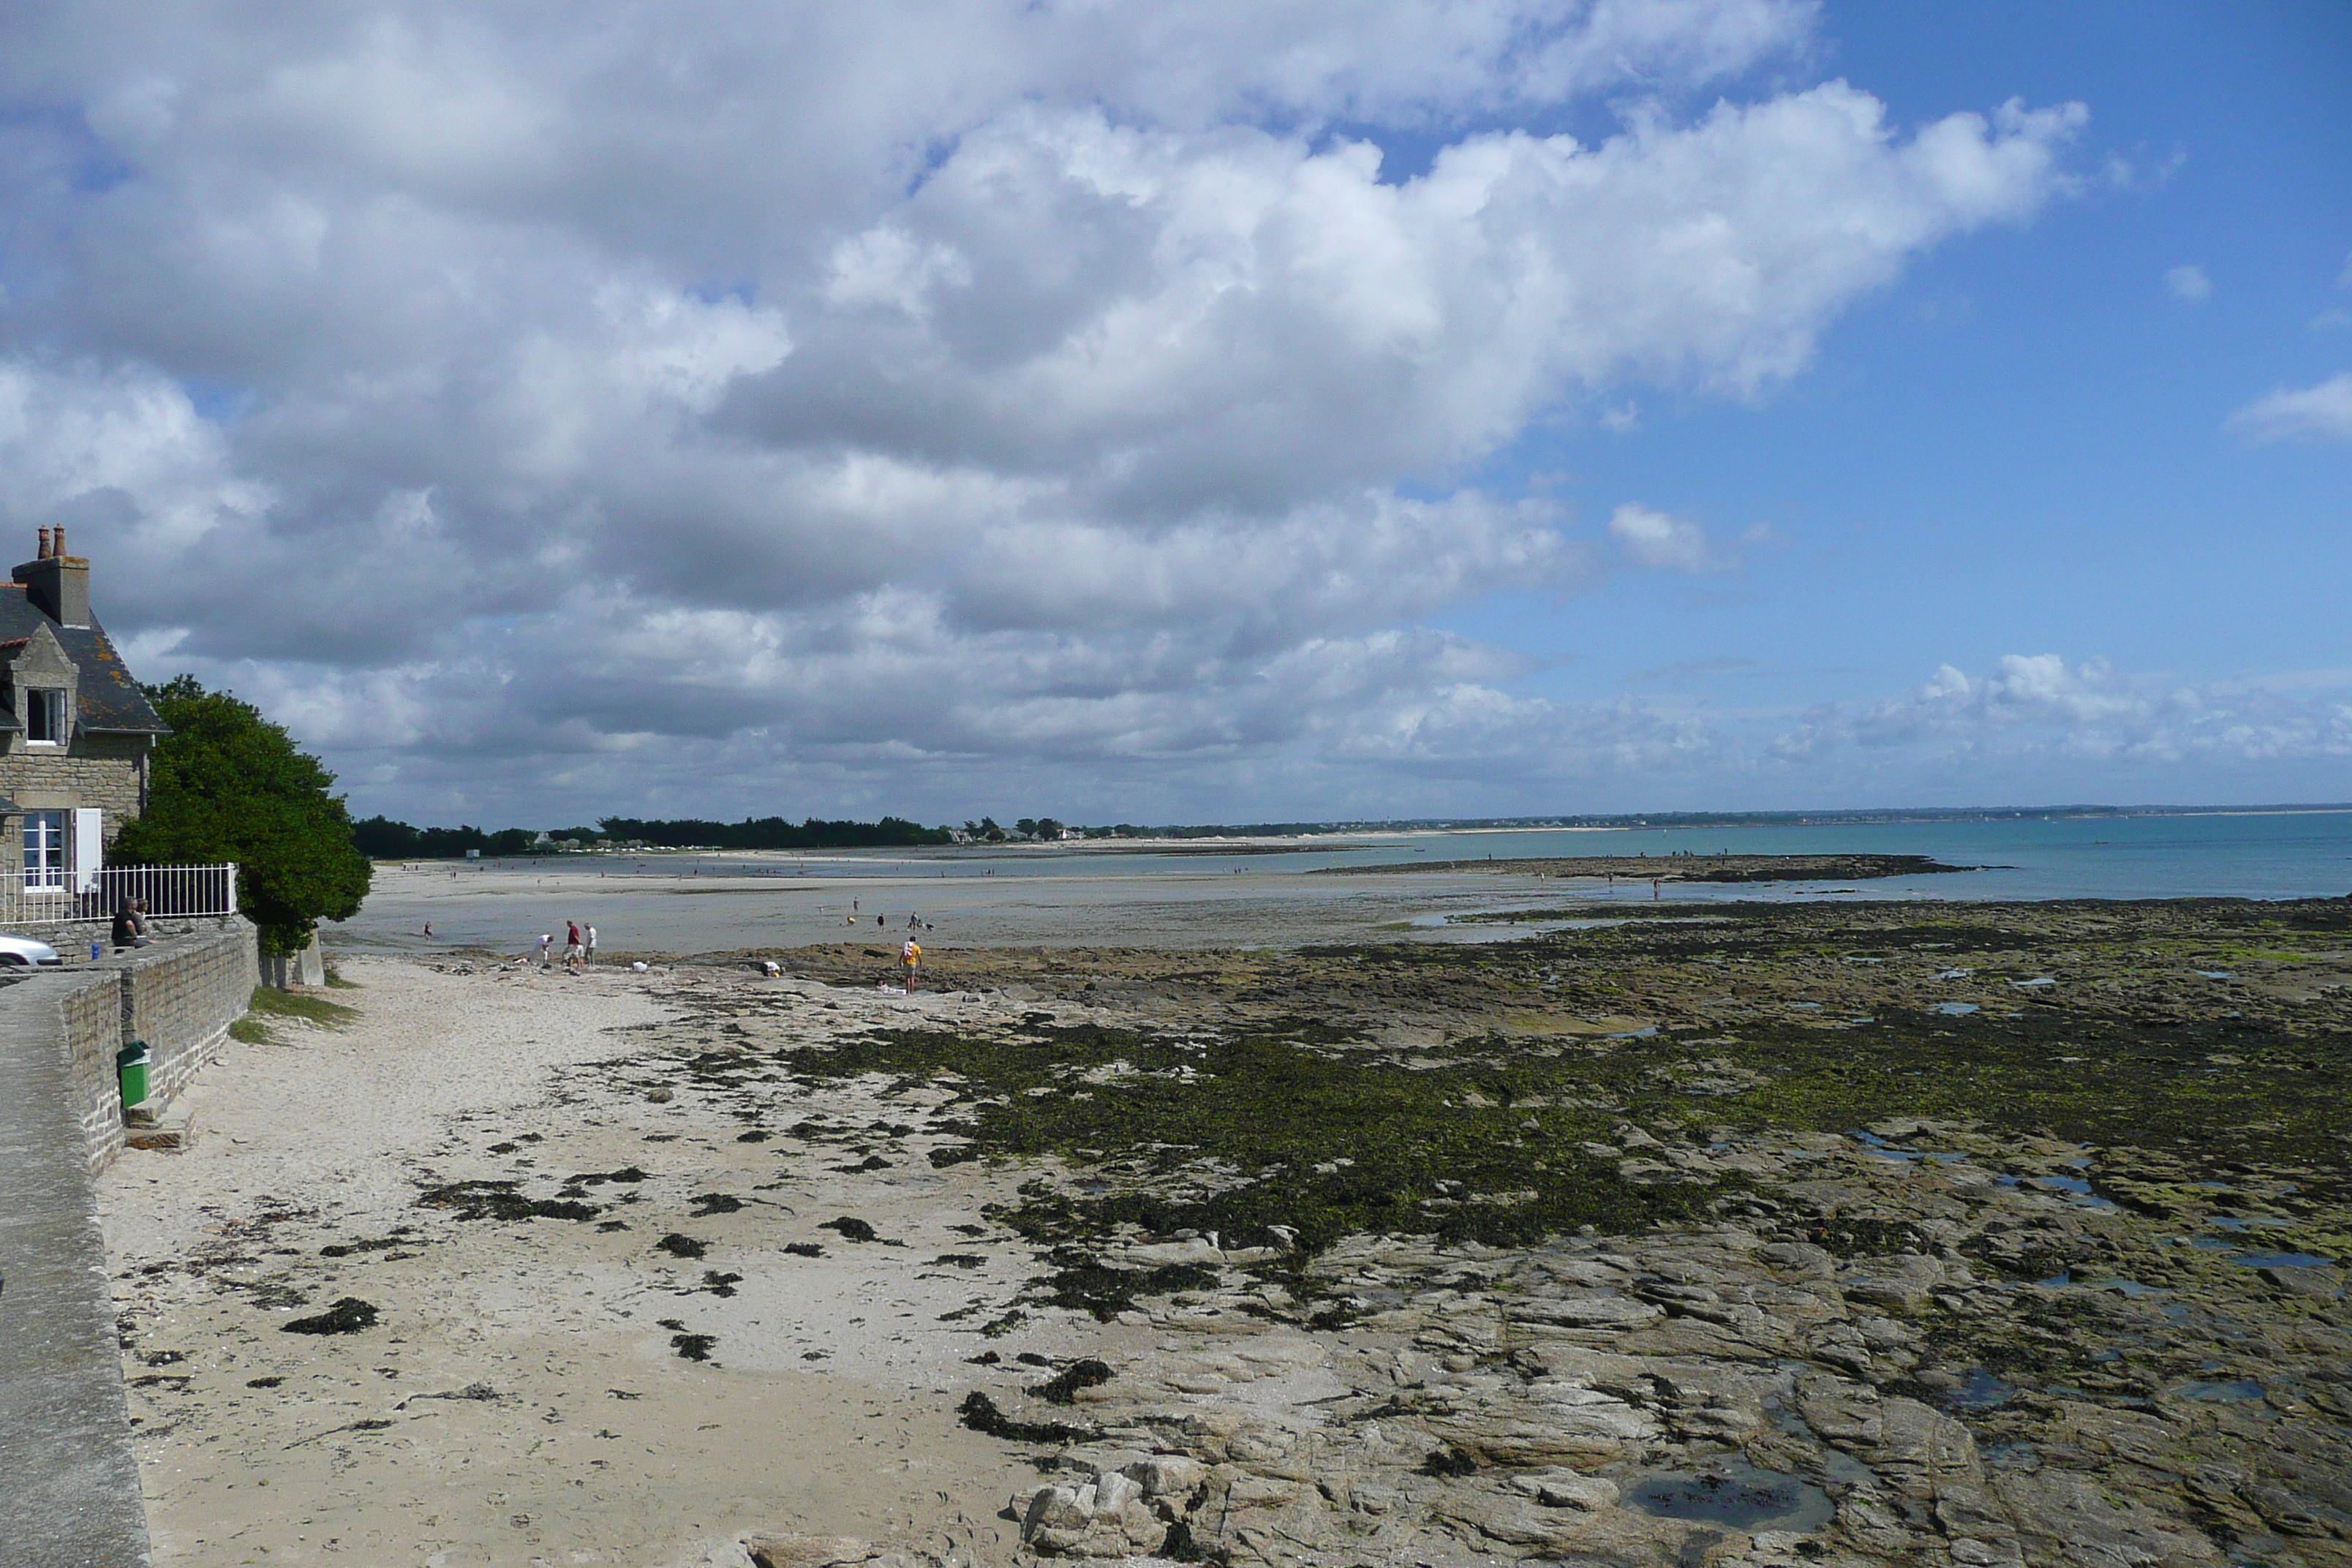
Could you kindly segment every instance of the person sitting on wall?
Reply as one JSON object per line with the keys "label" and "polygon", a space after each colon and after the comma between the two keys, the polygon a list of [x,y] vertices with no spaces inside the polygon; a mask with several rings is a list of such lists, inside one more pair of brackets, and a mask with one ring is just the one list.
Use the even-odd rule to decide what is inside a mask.
{"label": "person sitting on wall", "polygon": [[140,906],[137,900],[127,900],[119,905],[112,920],[111,931],[112,945],[116,951],[150,945],[145,922],[140,913]]}

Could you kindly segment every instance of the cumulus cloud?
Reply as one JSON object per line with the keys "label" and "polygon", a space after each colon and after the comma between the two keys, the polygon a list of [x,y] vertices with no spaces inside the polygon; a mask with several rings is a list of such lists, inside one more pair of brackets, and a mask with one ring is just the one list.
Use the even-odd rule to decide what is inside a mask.
{"label": "cumulus cloud", "polygon": [[2280,388],[2231,415],[2227,427],[2246,439],[2257,442],[2299,439],[2352,442],[2352,373],[2345,373],[2303,389]]}
{"label": "cumulus cloud", "polygon": [[[1808,59],[1816,6],[1792,0],[1085,4],[770,7],[377,4],[330,9],[155,0],[17,8],[0,58],[0,528],[64,523],[100,562],[102,610],[144,659],[235,680],[330,749],[365,804],[443,815],[553,776],[597,805],[673,811],[935,798],[984,777],[1332,765],[1557,769],[1560,756],[1686,756],[1696,733],[1645,710],[1573,713],[1507,693],[1523,663],[1424,624],[1497,589],[1574,592],[1617,565],[1711,572],[1737,559],[1690,522],[1629,504],[1590,545],[1560,511],[1448,479],[1551,416],[1630,427],[1638,394],[1756,399],[1804,371],[1837,316],[1953,235],[2028,218],[2062,191],[2081,107],[2008,104],[1905,126],[1853,83],[1768,86]],[[1591,142],[1538,130],[1585,101],[1618,105],[1619,130]],[[1401,176],[1380,143],[1397,132],[1439,150]]]}
{"label": "cumulus cloud", "polygon": [[1946,663],[1913,694],[1881,703],[1814,709],[1771,738],[1771,752],[1785,761],[1816,763],[1845,748],[1938,758],[2033,755],[2089,763],[2120,763],[2171,767],[2189,763],[2238,763],[2352,756],[2352,670],[2321,670],[2270,679],[2183,682],[2158,675],[2121,673],[2101,659],[2072,663],[2057,653],[2005,656],[1978,677]]}
{"label": "cumulus cloud", "polygon": [[[1714,542],[1698,523],[1630,501],[1616,508],[1608,525],[1608,532],[1633,563],[1644,568],[1697,574],[1723,571],[1737,565],[1737,555]],[[1759,542],[1769,537],[1769,531],[1750,533]]]}
{"label": "cumulus cloud", "polygon": [[2175,299],[2189,303],[2200,303],[2210,297],[2214,288],[2202,267],[2191,264],[2174,267],[2166,272],[2166,287]]}

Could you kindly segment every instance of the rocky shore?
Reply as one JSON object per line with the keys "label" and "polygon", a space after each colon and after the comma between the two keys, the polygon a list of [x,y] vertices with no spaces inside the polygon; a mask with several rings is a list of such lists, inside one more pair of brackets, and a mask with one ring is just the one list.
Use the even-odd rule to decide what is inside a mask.
{"label": "rocky shore", "polygon": [[1654,857],[1627,855],[1493,859],[1463,859],[1330,868],[1310,874],[1327,876],[1359,876],[1478,872],[1601,881],[1612,879],[1685,883],[1751,883],[1832,880],[1846,881],[1969,871],[1982,868],[1946,864],[1927,856],[1880,854],[1709,854],[1679,852]]}
{"label": "rocky shore", "polygon": [[[345,1047],[323,1031],[233,1061],[194,1150],[109,1175],[126,1348],[164,1561],[305,1561],[367,1541],[377,1560],[826,1563],[1159,1559],[1305,1564],[2352,1563],[2352,1315],[2343,1293],[2352,1208],[2340,1091],[2352,1019],[2352,903],[1727,906],[1489,944],[1227,952],[1005,951],[935,953],[937,993],[890,995],[879,945],[731,955],[582,981],[470,963],[360,966],[361,1032],[395,1013],[418,1066],[438,1059],[425,1017],[464,1007],[559,1067],[426,1094],[346,1158],[239,1119],[223,1090],[279,1080]],[[194,1543],[262,1479],[267,1505]],[[283,1332],[340,1310],[350,1332]]]}

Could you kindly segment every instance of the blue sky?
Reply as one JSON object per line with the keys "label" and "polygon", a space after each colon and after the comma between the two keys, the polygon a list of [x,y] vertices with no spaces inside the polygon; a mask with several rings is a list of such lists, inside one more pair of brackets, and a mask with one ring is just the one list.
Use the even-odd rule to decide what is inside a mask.
{"label": "blue sky", "polygon": [[[1822,65],[1867,86],[1908,121],[2018,95],[2034,102],[2079,98],[2092,112],[2073,162],[2084,188],[2024,225],[1954,240],[1834,325],[1807,374],[1751,405],[1702,398],[1644,399],[1638,431],[1537,430],[1492,461],[1490,484],[1562,472],[1557,490],[1599,510],[1629,495],[1733,534],[1763,524],[1778,537],[1730,579],[1623,581],[1570,600],[1506,593],[1442,622],[1555,661],[1529,687],[1570,700],[1670,689],[1722,710],[1871,700],[1949,662],[1972,672],[2013,651],[2049,652],[2195,681],[2344,666],[2344,585],[2352,575],[2352,462],[2344,445],[2244,442],[2224,428],[2230,415],[2277,386],[2316,384],[2352,362],[2352,10],[2315,6],[1832,7]],[[2006,775],[2037,800],[2147,789],[2153,798],[2344,798],[2352,789],[2342,758],[2314,767],[2085,768]],[[1956,805],[1989,799],[1979,776],[1922,780],[1905,796]],[[1678,805],[1755,805],[1701,778],[1675,793]],[[2177,268],[2198,267],[2211,292],[2184,300],[2167,280]],[[1770,805],[1824,804],[1802,791],[1772,790]],[[2111,156],[2132,165],[2127,183],[2101,169]]]}
{"label": "blue sky", "polygon": [[2341,648],[2352,440],[2352,12],[2340,5],[1816,5],[1805,0],[1179,0],[1132,7],[998,0],[687,8],[380,0],[331,12],[136,0],[14,8],[0,38],[0,528],[65,524],[97,565],[100,608],[143,676],[189,671],[257,699],[339,770],[357,808],[444,823],[753,813],[1190,820],[1933,804],[2352,800],[2352,659]]}

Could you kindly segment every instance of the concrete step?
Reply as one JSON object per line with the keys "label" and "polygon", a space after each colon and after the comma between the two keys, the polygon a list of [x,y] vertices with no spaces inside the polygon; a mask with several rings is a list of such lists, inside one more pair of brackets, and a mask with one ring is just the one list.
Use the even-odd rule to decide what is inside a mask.
{"label": "concrete step", "polygon": [[171,1151],[185,1148],[194,1140],[194,1108],[184,1097],[159,1110],[152,1101],[126,1111],[126,1143],[131,1148]]}

